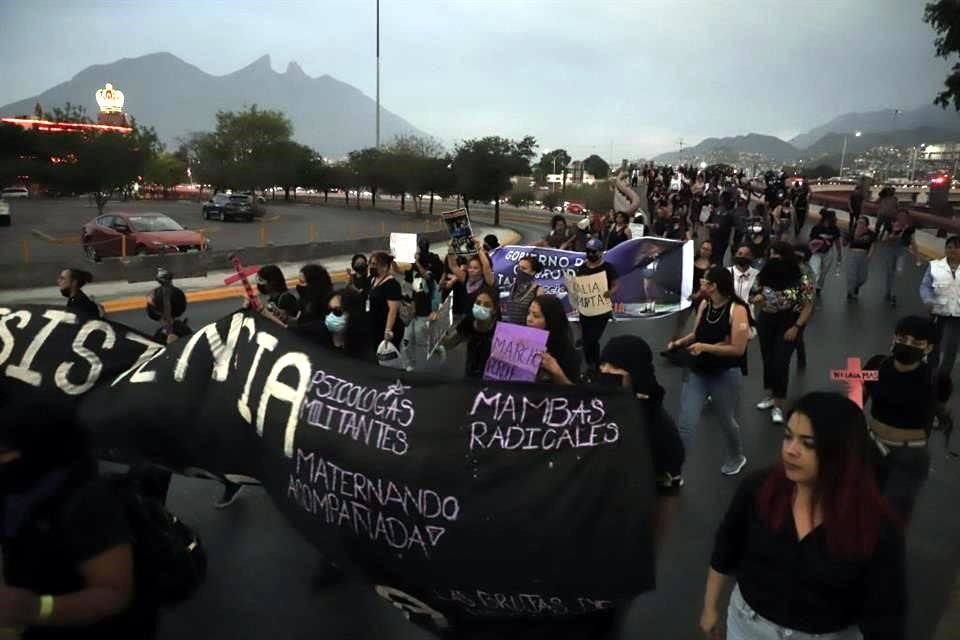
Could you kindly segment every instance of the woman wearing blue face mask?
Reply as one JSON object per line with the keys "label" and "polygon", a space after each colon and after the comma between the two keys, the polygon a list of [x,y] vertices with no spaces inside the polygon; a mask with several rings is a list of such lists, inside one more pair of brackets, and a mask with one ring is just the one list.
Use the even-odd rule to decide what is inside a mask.
{"label": "woman wearing blue face mask", "polygon": [[318,322],[296,327],[297,332],[314,338],[317,342],[328,348],[333,349],[350,357],[368,360],[373,360],[373,352],[368,348],[371,342],[369,322],[366,314],[363,310],[361,295],[348,288],[330,295],[326,303],[322,322]]}
{"label": "woman wearing blue face mask", "polygon": [[462,343],[466,343],[465,377],[481,379],[490,355],[493,337],[499,316],[498,300],[499,296],[497,291],[489,288],[484,288],[477,292],[471,313],[460,322],[455,331],[446,337],[443,343],[444,349],[451,349]]}

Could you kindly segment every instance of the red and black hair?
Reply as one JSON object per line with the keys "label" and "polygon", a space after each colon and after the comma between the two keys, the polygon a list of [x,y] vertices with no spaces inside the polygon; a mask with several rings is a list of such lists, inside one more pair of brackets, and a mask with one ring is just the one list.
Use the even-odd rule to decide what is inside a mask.
{"label": "red and black hair", "polygon": [[[845,557],[868,556],[872,554],[882,529],[890,524],[902,529],[902,524],[880,492],[868,454],[867,425],[861,409],[846,397],[836,393],[814,392],[801,397],[790,412],[804,414],[812,424],[818,468],[813,500],[822,510],[823,526],[829,550],[836,555]],[[787,478],[781,461],[762,485],[757,497],[759,515],[775,530],[779,531],[785,526],[792,509],[795,483]]]}

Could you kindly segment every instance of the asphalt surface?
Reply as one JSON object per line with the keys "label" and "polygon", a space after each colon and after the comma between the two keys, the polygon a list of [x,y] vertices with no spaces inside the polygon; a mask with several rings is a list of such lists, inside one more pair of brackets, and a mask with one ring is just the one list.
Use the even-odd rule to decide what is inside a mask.
{"label": "asphalt surface", "polygon": [[[310,205],[303,203],[266,202],[264,216],[251,223],[203,219],[201,203],[184,200],[148,200],[108,203],[103,213],[134,212],[153,212],[166,214],[188,229],[202,229],[216,249],[225,249],[258,246],[264,243],[279,245],[304,243],[311,240],[346,239],[396,232],[415,232],[423,229],[424,221],[411,215],[412,203],[408,202],[408,212],[369,210],[369,200],[365,201],[363,210],[343,206],[343,198],[331,198],[327,205]],[[28,243],[30,261],[71,263],[85,261],[79,241],[82,225],[98,216],[97,208],[83,198],[9,200],[13,225],[0,229],[0,264],[17,264],[24,260],[24,240]],[[452,209],[455,201],[449,201],[434,210]]]}
{"label": "asphalt surface", "polygon": [[[271,636],[291,640],[376,638],[386,640],[426,639],[433,636],[407,623],[399,612],[377,596],[361,577],[351,574],[345,583],[315,594],[309,585],[318,555],[293,531],[261,490],[247,487],[237,502],[221,512],[213,507],[221,489],[216,483],[175,477],[168,506],[202,534],[209,556],[209,579],[196,598],[163,616],[160,639],[201,638],[208,640],[257,639]],[[707,408],[684,472],[686,484],[659,560],[658,588],[634,600],[620,632],[620,638],[661,638],[693,640],[701,637],[697,628],[705,576],[714,532],[740,480],[719,474],[724,446],[712,415]],[[922,270],[909,258],[897,284],[900,308],[892,311],[882,300],[882,283],[875,263],[858,303],[846,303],[844,277],[830,276],[820,308],[807,332],[808,366],[805,372],[791,371],[791,397],[813,389],[840,389],[829,381],[829,369],[844,366],[847,355],[866,357],[888,350],[897,317],[922,311],[916,292]],[[933,438],[931,474],[923,490],[908,536],[910,612],[908,639],[929,640],[937,627],[960,563],[960,510],[955,508],[960,489],[960,460],[947,460],[941,436]],[[761,364],[758,345],[749,346],[750,376],[745,380],[740,405],[740,420],[749,470],[771,464],[779,454],[781,431],[770,423],[769,414],[752,407],[762,397]],[[605,339],[623,333],[641,334],[657,351],[671,336],[674,320],[670,318],[610,324]],[[223,316],[237,307],[233,300],[194,305],[187,311],[194,328]],[[658,377],[667,390],[666,406],[676,417],[680,398],[681,370],[658,362]],[[141,311],[114,315],[117,320],[152,331],[153,325]],[[462,353],[453,352],[438,373],[461,376]],[[543,232],[539,227],[510,223],[528,238]]]}

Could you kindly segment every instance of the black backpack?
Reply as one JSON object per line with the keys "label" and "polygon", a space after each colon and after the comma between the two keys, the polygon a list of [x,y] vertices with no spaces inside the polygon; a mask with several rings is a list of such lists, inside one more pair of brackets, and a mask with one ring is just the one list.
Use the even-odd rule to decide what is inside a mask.
{"label": "black backpack", "polygon": [[110,481],[123,503],[125,515],[131,530],[133,541],[134,576],[137,597],[157,606],[173,606],[188,600],[205,581],[207,566],[206,554],[200,537],[189,527],[168,511],[161,501],[143,495],[136,490],[136,483],[127,476],[112,476]]}

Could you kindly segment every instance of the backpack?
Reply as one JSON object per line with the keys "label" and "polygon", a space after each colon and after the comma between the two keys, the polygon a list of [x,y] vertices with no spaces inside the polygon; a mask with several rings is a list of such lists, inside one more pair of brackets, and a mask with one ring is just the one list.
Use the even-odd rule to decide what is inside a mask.
{"label": "backpack", "polygon": [[137,493],[135,481],[126,476],[111,476],[109,481],[122,501],[125,514],[133,539],[134,582],[137,594],[147,602],[160,606],[173,606],[181,603],[193,596],[205,580],[207,567],[206,553],[200,537],[189,527],[168,511],[161,501]]}
{"label": "backpack", "polygon": [[398,317],[404,326],[408,326],[416,319],[416,307],[413,298],[415,292],[411,284],[397,277],[397,280],[401,286],[401,299],[398,311]]}

